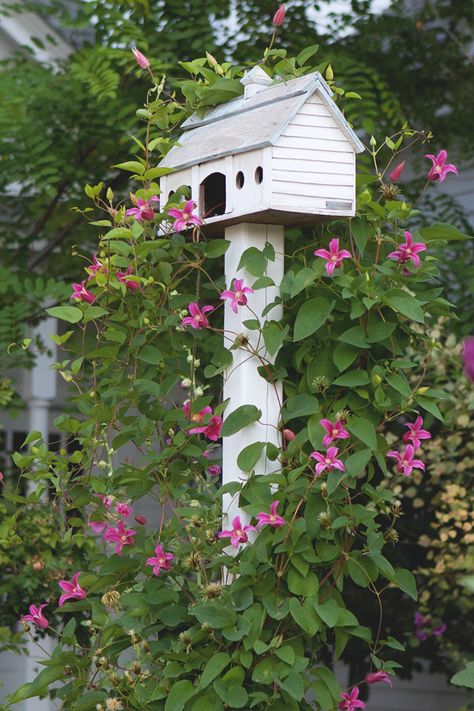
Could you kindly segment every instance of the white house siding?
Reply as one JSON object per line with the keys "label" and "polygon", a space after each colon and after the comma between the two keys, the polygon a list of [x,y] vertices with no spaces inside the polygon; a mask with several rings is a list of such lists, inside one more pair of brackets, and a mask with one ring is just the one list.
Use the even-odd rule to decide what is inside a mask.
{"label": "white house siding", "polygon": [[274,202],[283,205],[290,203],[305,208],[327,210],[327,201],[332,200],[355,203],[355,155],[354,150],[327,107],[315,93],[302,107],[284,130],[273,150],[272,179]]}

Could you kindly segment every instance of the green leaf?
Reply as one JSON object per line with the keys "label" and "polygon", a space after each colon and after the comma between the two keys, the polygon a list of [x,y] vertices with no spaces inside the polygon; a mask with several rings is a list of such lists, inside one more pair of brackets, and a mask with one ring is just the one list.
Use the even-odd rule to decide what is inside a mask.
{"label": "green leaf", "polygon": [[231,659],[228,653],[224,652],[217,652],[209,659],[202,673],[199,685],[199,689],[205,689],[230,663]]}
{"label": "green leaf", "polygon": [[412,397],[411,389],[406,379],[398,374],[393,374],[388,376],[387,376],[386,380],[394,389],[405,397]]}
{"label": "green leaf", "polygon": [[181,680],[173,684],[166,700],[165,707],[165,711],[183,711],[187,701],[195,695],[196,690],[191,681],[187,680]]}
{"label": "green leaf", "polygon": [[355,370],[343,375],[338,377],[333,383],[335,385],[351,387],[355,387],[364,385],[368,384],[370,380],[367,372],[360,370]]}
{"label": "green leaf", "polygon": [[265,442],[255,442],[245,447],[238,456],[237,461],[238,467],[243,471],[249,471],[253,469],[259,458],[266,444]]}
{"label": "green leaf", "polygon": [[149,364],[157,365],[163,361],[163,355],[155,346],[147,345],[141,349],[137,355],[137,359]]}
{"label": "green leaf", "polygon": [[97,306],[89,306],[85,309],[84,316],[84,322],[88,322],[92,320],[100,318],[108,313],[107,309]]}
{"label": "green leaf", "polygon": [[418,301],[408,293],[401,289],[390,289],[383,297],[386,304],[394,310],[399,312],[408,318],[416,322],[423,323],[424,321],[424,316],[423,311]]}
{"label": "green leaf", "polygon": [[45,310],[50,316],[66,321],[70,323],[77,323],[83,318],[83,314],[82,310],[76,307],[72,306],[60,306],[56,307],[52,307]]}
{"label": "green leaf", "polygon": [[216,258],[221,256],[225,254],[230,245],[230,241],[223,239],[215,239],[206,244],[206,256],[209,258]]}
{"label": "green leaf", "polygon": [[365,333],[364,329],[360,325],[351,328],[345,331],[339,336],[337,340],[359,348],[365,348],[369,346]]}
{"label": "green leaf", "polygon": [[380,322],[370,325],[367,330],[367,341],[370,343],[374,343],[382,341],[389,337],[395,329],[397,324],[390,322],[386,322],[380,321]]}
{"label": "green leaf", "polygon": [[345,370],[360,356],[360,352],[358,348],[342,343],[337,343],[333,352],[333,361],[340,372]]}
{"label": "green leaf", "polygon": [[59,680],[64,678],[64,666],[60,665],[61,666],[48,667],[42,670],[35,678],[32,682],[24,684],[15,691],[12,695],[8,697],[8,703],[11,704],[17,703],[32,697],[46,694],[50,685]]}
{"label": "green leaf", "polygon": [[283,410],[282,416],[284,421],[287,422],[292,419],[307,416],[311,416],[319,411],[319,404],[317,398],[312,395],[304,393],[300,393],[288,399]]}
{"label": "green leaf", "polygon": [[132,231],[125,227],[117,227],[109,231],[104,235],[104,239],[111,240],[123,238],[128,239],[133,239],[134,235]]}
{"label": "green leaf", "polygon": [[271,321],[262,328],[262,333],[267,351],[271,356],[275,355],[281,346],[285,337],[287,329],[283,330],[279,323],[275,321]]}
{"label": "green leaf", "polygon": [[319,586],[319,582],[315,573],[309,572],[304,576],[299,573],[295,568],[291,567],[288,574],[287,581],[289,590],[295,595],[307,597],[313,597],[318,592]]}
{"label": "green leaf", "polygon": [[438,407],[433,401],[426,397],[418,395],[416,398],[416,402],[427,411],[438,419],[442,422],[444,421],[444,417]]}
{"label": "green leaf", "polygon": [[250,424],[260,419],[262,412],[255,405],[242,405],[227,416],[222,427],[222,436],[229,436],[234,434]]}
{"label": "green leaf", "polygon": [[300,67],[306,64],[306,63],[312,56],[318,52],[319,48],[319,44],[315,44],[305,48],[298,54],[296,58],[296,62]]}
{"label": "green leaf", "polygon": [[372,449],[363,449],[353,454],[345,460],[346,471],[348,475],[353,476],[357,476],[363,472],[368,464],[372,457]]}
{"label": "green leaf", "polygon": [[377,441],[375,429],[371,422],[367,419],[353,416],[350,419],[347,427],[349,431],[365,444],[372,449],[377,449]]}
{"label": "green leaf", "polygon": [[469,688],[474,689],[474,662],[472,661],[467,663],[465,669],[461,671],[456,673],[450,680],[452,684],[459,686],[463,686]]}
{"label": "green leaf", "polygon": [[127,162],[120,163],[113,166],[114,168],[118,168],[126,171],[141,175],[145,172],[145,166],[138,161],[125,161]]}
{"label": "green leaf", "polygon": [[317,277],[317,276],[314,270],[309,268],[303,268],[296,273],[293,283],[291,287],[291,298],[295,297],[298,294],[304,289],[314,283]]}
{"label": "green leaf", "polygon": [[237,270],[238,271],[245,268],[250,274],[256,277],[264,276],[263,275],[266,269],[267,259],[261,251],[254,247],[251,247],[243,252]]}
{"label": "green leaf", "polygon": [[452,225],[443,223],[436,223],[429,227],[424,227],[419,230],[422,237],[425,241],[436,240],[445,240],[449,241],[454,240],[471,240],[473,236],[467,235]]}
{"label": "green leaf", "polygon": [[281,684],[281,688],[286,691],[289,695],[297,701],[301,701],[304,695],[304,684],[301,675],[294,671],[292,671]]}
{"label": "green leaf", "polygon": [[413,575],[409,570],[400,568],[396,569],[395,576],[393,579],[400,589],[410,596],[416,602],[418,598],[416,583],[415,579]]}
{"label": "green leaf", "polygon": [[298,626],[310,636],[314,636],[318,630],[320,625],[319,620],[312,605],[311,600],[305,600],[303,606],[297,598],[291,597],[289,601],[289,608],[291,616]]}
{"label": "green leaf", "polygon": [[328,302],[325,298],[317,297],[303,303],[299,310],[295,321],[294,332],[294,341],[297,342],[313,334],[323,326],[331,312],[334,306],[334,302]]}

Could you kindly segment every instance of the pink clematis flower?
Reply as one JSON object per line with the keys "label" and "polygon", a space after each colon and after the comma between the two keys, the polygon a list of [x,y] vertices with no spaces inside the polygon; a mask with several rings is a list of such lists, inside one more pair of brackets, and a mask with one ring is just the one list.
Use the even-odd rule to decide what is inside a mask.
{"label": "pink clematis flower", "polygon": [[96,296],[85,288],[85,279],[80,283],[72,283],[73,293],[70,298],[75,299],[80,301],[84,301],[91,304],[96,300]]}
{"label": "pink clematis flower", "polygon": [[206,316],[206,313],[214,311],[214,306],[206,305],[200,308],[198,303],[193,302],[189,304],[188,309],[190,316],[184,317],[179,325],[184,326],[190,326],[195,329],[208,328],[210,324]]}
{"label": "pink clematis flower", "polygon": [[416,418],[415,423],[408,423],[405,425],[409,430],[403,435],[403,439],[406,443],[411,441],[415,450],[421,446],[421,440],[431,439],[431,433],[423,428],[423,418],[420,416]]}
{"label": "pink clematis flower", "polygon": [[314,255],[321,257],[327,261],[325,267],[328,276],[333,276],[334,270],[342,266],[343,262],[343,259],[352,258],[351,253],[346,249],[339,250],[339,238],[333,238],[329,244],[329,251],[325,249],[319,249],[314,252]]}
{"label": "pink clematis flower", "polygon": [[429,171],[427,177],[429,181],[442,183],[446,178],[447,174],[451,172],[458,174],[458,168],[453,164],[446,164],[447,155],[447,151],[443,149],[435,156],[431,154],[427,154],[424,156],[432,161],[432,166]]}
{"label": "pink clematis flower", "polygon": [[40,604],[38,607],[33,604],[29,606],[29,614],[25,615],[21,617],[22,622],[31,622],[41,628],[46,629],[49,625],[49,623],[42,611],[48,604]]}
{"label": "pink clematis flower", "polygon": [[137,63],[141,68],[145,69],[149,67],[150,66],[150,62],[147,57],[140,52],[137,48],[132,48],[132,52]]}
{"label": "pink clematis flower", "polygon": [[394,450],[388,452],[386,457],[394,458],[397,462],[397,472],[401,473],[405,476],[410,476],[415,468],[416,469],[424,470],[425,466],[423,462],[414,458],[415,450],[412,444],[406,445],[405,451],[401,454]]}
{"label": "pink clematis flower", "polygon": [[72,577],[72,581],[62,580],[59,581],[59,586],[64,592],[59,599],[58,606],[62,607],[67,600],[72,599],[79,599],[77,600],[85,599],[87,595],[86,591],[79,585],[78,580],[80,573],[76,572]]}
{"label": "pink clematis flower", "polygon": [[122,516],[126,518],[128,518],[133,512],[133,510],[131,506],[130,506],[126,503],[117,503],[116,508],[117,513]]}
{"label": "pink clematis flower", "polygon": [[365,676],[365,682],[370,685],[381,682],[381,683],[385,683],[391,687],[392,687],[392,681],[387,673],[382,671],[375,672],[369,673]]}
{"label": "pink clematis flower", "polygon": [[190,420],[190,421],[198,423],[203,421],[208,414],[212,414],[212,409],[210,406],[206,406],[197,413],[191,413],[191,404],[189,400],[186,400],[183,404],[183,409],[186,419]]}
{"label": "pink clematis flower", "polygon": [[350,693],[341,693],[342,700],[339,704],[338,708],[343,711],[353,711],[360,708],[366,708],[366,704],[358,698],[360,691],[358,687],[354,687]]}
{"label": "pink clematis flower", "polygon": [[151,203],[155,202],[159,202],[159,197],[155,195],[147,199],[139,198],[134,199],[136,206],[126,210],[126,217],[134,217],[136,221],[140,222],[153,220],[155,213]]}
{"label": "pink clematis flower", "polygon": [[285,17],[286,11],[285,5],[283,4],[282,4],[275,13],[273,17],[272,23],[275,28],[281,27],[283,25]]}
{"label": "pink clematis flower", "polygon": [[95,495],[102,501],[102,502],[106,509],[109,509],[115,499],[111,496],[109,495],[99,494],[101,493]]}
{"label": "pink clematis flower", "polygon": [[388,258],[396,260],[401,263],[405,263],[410,260],[416,268],[420,266],[420,260],[418,253],[427,250],[426,244],[421,242],[417,243],[414,243],[411,233],[408,231],[404,231],[405,239],[406,240],[404,244],[400,244],[395,251],[391,252],[388,256]]}
{"label": "pink clematis flower", "polygon": [[232,530],[223,530],[218,534],[218,538],[231,538],[231,544],[234,548],[238,548],[240,543],[245,543],[249,541],[247,531],[256,531],[255,527],[251,525],[242,525],[239,515],[232,520]]}
{"label": "pink clematis flower", "polygon": [[223,421],[221,417],[216,415],[213,415],[207,424],[197,427],[189,429],[188,432],[190,434],[202,434],[211,441],[216,441],[220,438]]}
{"label": "pink clematis flower", "polygon": [[345,466],[341,460],[337,459],[339,449],[335,447],[330,447],[325,454],[315,451],[310,454],[310,458],[314,459],[318,462],[315,467],[315,473],[318,477],[325,471],[331,472],[334,468],[344,472],[345,470]]}
{"label": "pink clematis flower", "polygon": [[168,210],[168,215],[175,218],[173,228],[176,232],[180,232],[193,226],[198,227],[203,224],[203,220],[197,215],[192,212],[196,207],[196,203],[191,200],[186,200],[182,208],[172,208]]}
{"label": "pink clematis flower", "polygon": [[131,276],[137,276],[132,274],[132,266],[130,265],[126,272],[117,272],[116,276],[119,282],[123,283],[128,289],[135,290],[139,289],[140,285],[137,281],[131,280],[126,277]]}
{"label": "pink clematis flower", "polygon": [[97,257],[97,253],[93,253],[93,259],[92,264],[85,268],[86,271],[89,275],[88,282],[92,278],[98,273],[107,273],[107,268]]}
{"label": "pink clematis flower", "polygon": [[398,181],[400,177],[403,172],[405,165],[405,161],[403,161],[395,167],[390,173],[389,175],[389,179],[393,182],[394,182]]}
{"label": "pink clematis flower", "polygon": [[349,433],[344,427],[344,423],[338,420],[333,424],[327,419],[320,420],[320,425],[324,428],[327,433],[322,440],[324,447],[328,447],[333,440],[342,439],[346,439],[350,437]]}
{"label": "pink clematis flower", "polygon": [[124,546],[133,545],[134,543],[134,538],[137,533],[135,530],[125,528],[123,521],[119,521],[116,528],[111,527],[106,530],[103,537],[108,542],[115,543],[115,551],[120,557],[122,554],[122,550]]}
{"label": "pink clematis flower", "polygon": [[285,522],[284,518],[276,514],[276,510],[279,504],[279,501],[273,501],[270,507],[270,514],[263,512],[258,513],[257,516],[258,521],[257,528],[260,528],[266,525],[270,525],[275,527],[279,527],[284,526],[286,522]]}
{"label": "pink clematis flower", "polygon": [[105,529],[107,525],[108,524],[104,521],[96,521],[89,519],[88,522],[88,526],[96,533],[102,533]]}
{"label": "pink clematis flower", "polygon": [[208,474],[211,476],[220,476],[222,471],[222,469],[220,465],[216,464],[214,465],[210,465],[207,469]]}
{"label": "pink clematis flower", "polygon": [[464,370],[467,377],[474,383],[474,336],[470,336],[465,338],[463,345],[462,352],[462,358],[464,366]]}
{"label": "pink clematis flower", "polygon": [[155,556],[150,557],[146,560],[146,564],[153,567],[153,575],[159,576],[161,570],[171,570],[171,561],[176,557],[172,554],[164,551],[162,545],[158,544],[155,548]]}
{"label": "pink clematis flower", "polygon": [[438,637],[442,636],[445,631],[446,631],[447,627],[446,623],[442,623],[437,627],[432,630],[432,632],[433,636]]}
{"label": "pink clematis flower", "polygon": [[224,290],[220,295],[221,300],[229,299],[231,303],[230,304],[232,310],[236,313],[238,312],[238,305],[247,305],[247,298],[246,294],[255,293],[252,288],[245,286],[242,279],[233,279],[233,285],[234,291],[230,290]]}

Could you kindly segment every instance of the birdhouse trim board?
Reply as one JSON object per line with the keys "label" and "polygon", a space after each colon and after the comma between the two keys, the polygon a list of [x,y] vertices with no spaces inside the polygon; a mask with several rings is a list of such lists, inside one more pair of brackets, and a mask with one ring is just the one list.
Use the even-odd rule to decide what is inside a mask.
{"label": "birdhouse trim board", "polygon": [[363,150],[363,146],[332,99],[330,89],[320,74],[315,73],[277,84],[271,82],[259,66],[244,76],[245,96],[209,110],[205,116],[192,116],[184,124],[180,144],[173,147],[160,165],[172,169],[172,173],[162,178],[161,190],[167,200],[180,186],[187,185],[210,234],[239,221],[284,225],[311,224],[331,216],[352,216],[355,211],[355,154]]}

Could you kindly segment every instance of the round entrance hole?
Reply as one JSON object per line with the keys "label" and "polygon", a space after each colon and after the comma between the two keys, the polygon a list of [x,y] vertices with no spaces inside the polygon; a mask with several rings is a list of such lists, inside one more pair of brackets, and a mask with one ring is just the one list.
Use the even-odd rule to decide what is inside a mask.
{"label": "round entrance hole", "polygon": [[257,184],[261,184],[263,181],[263,168],[260,166],[258,166],[255,171],[255,181]]}
{"label": "round entrance hole", "polygon": [[242,189],[242,186],[243,188],[245,182],[245,178],[243,172],[241,171],[239,171],[236,176],[236,185],[238,189]]}

